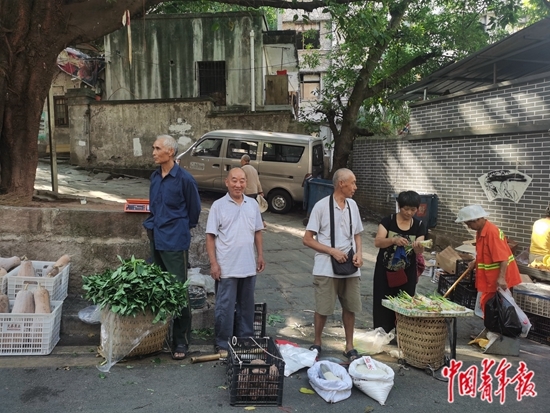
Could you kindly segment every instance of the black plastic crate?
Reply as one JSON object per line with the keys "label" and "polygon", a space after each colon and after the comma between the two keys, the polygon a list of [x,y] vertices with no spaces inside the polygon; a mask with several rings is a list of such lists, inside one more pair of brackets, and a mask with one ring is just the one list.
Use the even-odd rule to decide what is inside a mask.
{"label": "black plastic crate", "polygon": [[[459,277],[453,274],[447,274],[443,273],[445,274],[440,274],[438,282],[438,293],[442,295],[446,295],[445,294],[458,278]],[[447,298],[452,301],[454,295],[454,291],[452,291]]]}
{"label": "black plastic crate", "polygon": [[[447,298],[451,301],[471,309],[475,309],[475,307],[477,296],[477,290],[472,285],[472,280],[467,277],[465,277],[452,291]],[[438,294],[444,295],[460,276],[459,275],[451,274],[441,274],[438,283]]]}
{"label": "black plastic crate", "polygon": [[227,377],[230,394],[230,404],[234,406],[282,406],[284,379],[284,371],[285,363],[273,339],[267,338],[234,338],[230,340],[228,348],[227,369]]}
{"label": "black plastic crate", "polygon": [[267,307],[267,303],[255,303],[254,326],[254,337],[261,338],[266,337],[266,327]]}
{"label": "black plastic crate", "polygon": [[[467,269],[469,264],[472,260],[457,260],[456,263],[455,275],[459,276]],[[473,270],[461,280],[461,283],[467,284],[471,287],[475,287],[475,270]]]}
{"label": "black plastic crate", "polygon": [[474,310],[475,308],[477,297],[477,290],[471,287],[466,284],[459,283],[455,288],[453,292],[453,297],[452,301],[467,308]]}
{"label": "black plastic crate", "polygon": [[527,336],[527,338],[532,340],[543,344],[550,345],[550,318],[544,317],[526,312],[525,313],[530,321],[532,326]]}
{"label": "black plastic crate", "polygon": [[[262,337],[266,337],[266,325],[267,311],[267,307],[266,303],[255,303],[254,318],[253,328],[254,332],[254,337],[258,338]],[[235,329],[236,321],[236,317],[234,320],[234,332],[236,331]]]}

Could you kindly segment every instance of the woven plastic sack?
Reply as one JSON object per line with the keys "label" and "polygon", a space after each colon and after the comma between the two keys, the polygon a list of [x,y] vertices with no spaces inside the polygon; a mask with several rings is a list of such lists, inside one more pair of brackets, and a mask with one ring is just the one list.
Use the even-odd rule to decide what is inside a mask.
{"label": "woven plastic sack", "polygon": [[[346,369],[338,364],[326,360],[317,362],[311,367],[308,370],[308,378],[312,387],[326,402],[335,403],[346,399],[351,396],[351,390],[353,386],[351,378]],[[341,379],[336,381],[330,380],[326,380],[323,375],[321,369],[321,365],[324,365],[337,377]]]}
{"label": "woven plastic sack", "polygon": [[380,405],[384,405],[391,390],[394,384],[394,373],[393,369],[385,364],[373,359],[370,360],[377,370],[368,371],[361,369],[360,365],[365,366],[365,361],[363,357],[353,360],[349,367],[349,373],[355,386],[364,393],[373,399],[377,401]]}

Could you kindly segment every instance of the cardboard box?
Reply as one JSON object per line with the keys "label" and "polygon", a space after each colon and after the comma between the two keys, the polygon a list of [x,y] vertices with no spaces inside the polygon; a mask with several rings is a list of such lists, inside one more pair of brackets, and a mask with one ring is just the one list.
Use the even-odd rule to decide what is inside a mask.
{"label": "cardboard box", "polygon": [[446,272],[450,274],[456,274],[456,261],[463,258],[450,246],[442,251],[436,254],[436,263],[437,267],[441,268]]}

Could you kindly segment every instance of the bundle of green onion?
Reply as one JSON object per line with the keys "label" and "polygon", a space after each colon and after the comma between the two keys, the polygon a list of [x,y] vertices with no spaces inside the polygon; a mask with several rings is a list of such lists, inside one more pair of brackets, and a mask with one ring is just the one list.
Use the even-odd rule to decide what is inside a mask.
{"label": "bundle of green onion", "polygon": [[410,296],[406,291],[400,291],[396,297],[390,296],[386,297],[394,306],[405,309],[429,312],[454,311],[465,311],[465,307],[459,305],[437,294],[432,294],[428,296],[417,294],[414,296]]}

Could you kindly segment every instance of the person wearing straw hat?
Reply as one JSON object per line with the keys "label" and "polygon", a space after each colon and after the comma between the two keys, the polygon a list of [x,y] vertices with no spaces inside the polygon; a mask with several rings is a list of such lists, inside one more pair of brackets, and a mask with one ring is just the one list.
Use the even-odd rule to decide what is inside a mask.
{"label": "person wearing straw hat", "polygon": [[456,222],[465,224],[468,228],[476,231],[476,259],[469,264],[470,271],[476,268],[476,289],[482,293],[480,303],[483,311],[488,300],[495,295],[498,287],[504,289],[511,288],[520,283],[521,279],[516,261],[503,232],[486,218],[489,214],[479,205],[470,205],[459,210]]}

